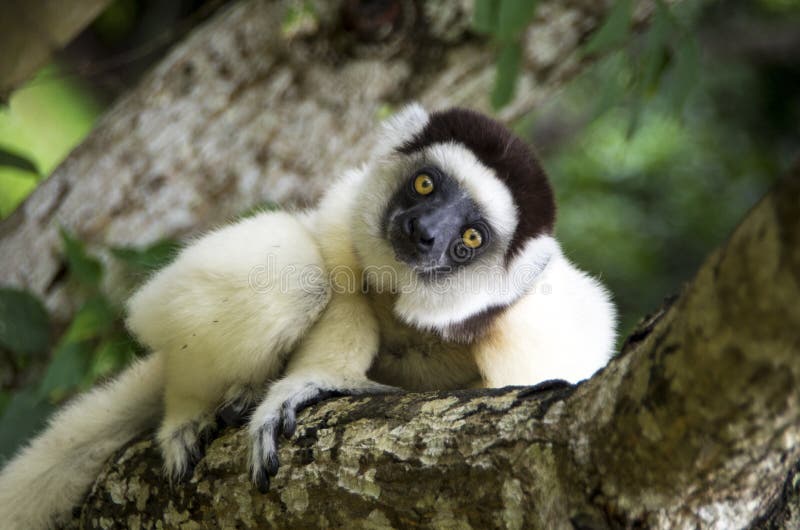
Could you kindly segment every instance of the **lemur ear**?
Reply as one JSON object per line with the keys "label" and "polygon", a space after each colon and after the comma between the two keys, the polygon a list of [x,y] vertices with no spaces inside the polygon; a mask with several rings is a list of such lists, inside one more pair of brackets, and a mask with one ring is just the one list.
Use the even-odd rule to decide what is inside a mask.
{"label": "lemur ear", "polygon": [[381,136],[381,146],[386,150],[395,149],[411,139],[426,126],[429,120],[429,116],[426,110],[418,103],[410,103],[384,121]]}

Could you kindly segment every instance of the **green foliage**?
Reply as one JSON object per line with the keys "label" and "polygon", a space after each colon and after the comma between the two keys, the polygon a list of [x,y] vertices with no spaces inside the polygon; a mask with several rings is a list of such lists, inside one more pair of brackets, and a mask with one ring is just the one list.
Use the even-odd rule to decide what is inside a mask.
{"label": "green foliage", "polygon": [[491,102],[494,108],[500,108],[507,103],[513,98],[516,82],[519,72],[522,52],[520,46],[516,43],[508,43],[503,45],[498,58],[495,84],[491,96]]}
{"label": "green foliage", "polygon": [[503,0],[499,3],[497,17],[497,23],[494,29],[494,35],[500,42],[507,43],[518,39],[523,30],[527,27],[532,20],[537,5],[537,1],[531,0]]}
{"label": "green foliage", "polygon": [[[85,299],[57,344],[40,380],[32,380],[12,394],[0,393],[0,457],[10,455],[18,445],[40,428],[53,407],[78,391],[89,387],[100,378],[110,375],[132,360],[141,349],[125,330],[121,320],[122,310],[111,302],[100,290],[103,268],[100,261],[89,253],[82,242],[62,228],[61,233],[74,297]],[[0,350],[6,349],[16,354],[42,353],[48,348],[50,332],[48,316],[40,301],[28,292],[11,289],[0,289]],[[150,272],[168,263],[177,251],[177,243],[170,241],[162,241],[142,249],[118,247],[111,249],[111,254],[132,271]],[[20,365],[20,358],[13,364]]]}
{"label": "green foliage", "polygon": [[8,458],[16,451],[18,447],[42,428],[53,407],[49,402],[41,400],[34,388],[26,388],[15,393],[6,407],[0,420],[0,461],[4,457]]}
{"label": "green foliage", "polygon": [[497,24],[500,0],[475,0],[472,23],[475,30],[480,33],[488,34],[492,33]]}
{"label": "green foliage", "polygon": [[496,109],[501,108],[513,98],[522,58],[522,52],[520,39],[523,32],[533,19],[538,1],[532,0],[476,0],[473,16],[473,27],[477,32],[490,35],[499,49],[496,70],[495,84],[491,96],[492,106]]}
{"label": "green foliage", "polygon": [[91,25],[97,35],[105,41],[111,43],[117,43],[124,39],[129,37],[130,33],[135,27],[139,10],[139,3],[135,0],[113,0]]}
{"label": "green foliage", "polygon": [[584,48],[584,53],[589,54],[604,53],[618,48],[625,44],[629,38],[632,9],[632,0],[617,0],[612,8],[603,24],[594,32]]}
{"label": "green foliage", "polygon": [[302,2],[295,2],[291,4],[286,11],[283,19],[281,22],[281,32],[284,38],[290,39],[299,34],[317,27],[318,23],[318,17],[314,4],[307,0]]}
{"label": "green foliage", "polygon": [[56,65],[49,65],[41,70],[34,78],[12,94],[7,107],[0,107],[0,150],[4,153],[10,153],[28,162],[11,164],[0,161],[0,219],[10,214],[25,197],[34,189],[43,176],[48,176],[62,159],[87,135],[100,111],[99,106],[74,77],[64,75]]}
{"label": "green foliage", "polygon": [[39,300],[28,292],[11,288],[0,288],[0,349],[6,349],[17,356],[17,362],[22,361],[25,357],[46,352],[49,342],[50,331],[48,314]]}
{"label": "green foliage", "polygon": [[109,302],[104,296],[96,295],[85,302],[82,307],[78,310],[64,336],[65,343],[77,343],[89,340],[93,338],[102,336],[108,332],[114,323],[116,313]]}
{"label": "green foliage", "polygon": [[121,247],[111,247],[112,255],[121,261],[135,272],[144,273],[148,273],[158,269],[168,264],[175,256],[180,248],[180,244],[173,240],[162,240],[151,245],[145,248]]}
{"label": "green foliage", "polygon": [[[669,89],[674,95],[672,101],[676,107],[682,106],[696,77],[697,57],[697,46],[692,32],[681,24],[662,0],[658,0],[650,28],[637,38],[632,32],[632,0],[616,0],[605,20],[584,45],[583,55],[604,55],[623,49],[623,58],[632,65],[626,87],[620,90],[615,82],[604,90],[604,109],[609,107],[608,94],[625,94],[635,99],[638,106],[644,105],[649,97],[661,90],[665,77],[671,77]],[[491,96],[492,107],[500,109],[512,100],[522,61],[521,37],[525,29],[534,19],[537,1],[512,0],[476,0],[473,16],[473,27],[477,32],[491,36],[498,50],[495,83]],[[631,113],[629,135],[635,131],[640,112]]]}
{"label": "green foliage", "polygon": [[38,170],[33,162],[26,158],[8,150],[0,148],[0,167],[13,168],[38,175]]}
{"label": "green foliage", "polygon": [[[563,123],[581,123],[577,133],[543,158],[554,182],[559,206],[558,235],[570,257],[587,269],[601,275],[615,296],[622,318],[621,333],[623,337],[637,319],[657,307],[665,296],[679,292],[682,283],[690,278],[708,252],[721,242],[753,203],[767,190],[773,177],[781,173],[781,154],[773,147],[761,142],[758,135],[724,121],[715,109],[721,91],[736,87],[750,103],[758,92],[753,71],[707,61],[701,64],[695,40],[685,40],[667,53],[670,67],[661,72],[657,90],[644,94],[636,89],[647,75],[643,62],[631,61],[628,50],[618,50],[594,65],[562,93],[550,113]],[[644,47],[681,39],[644,36]],[[533,129],[547,116],[543,113],[533,119]],[[675,22],[667,20],[666,28]]]}
{"label": "green foliage", "polygon": [[87,253],[82,243],[73,237],[63,228],[60,231],[65,248],[65,252],[70,272],[77,280],[83,284],[92,288],[98,288],[102,276],[102,267],[99,261]]}
{"label": "green foliage", "polygon": [[260,203],[259,203],[252,207],[239,214],[238,218],[241,219],[252,217],[261,213],[265,212],[278,210],[281,207],[273,201],[265,201]]}
{"label": "green foliage", "polygon": [[[55,351],[41,383],[38,388],[37,393],[40,399],[58,402],[67,397],[70,393],[78,388],[88,368],[91,352],[91,347],[89,343],[64,341]],[[5,416],[2,422],[5,423]]]}

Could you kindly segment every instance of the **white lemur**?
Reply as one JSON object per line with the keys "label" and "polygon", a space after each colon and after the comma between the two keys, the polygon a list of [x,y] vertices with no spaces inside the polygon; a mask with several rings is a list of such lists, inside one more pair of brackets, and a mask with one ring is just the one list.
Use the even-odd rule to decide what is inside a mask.
{"label": "white lemur", "polygon": [[372,160],[335,181],[315,209],[298,212],[266,212],[214,231],[193,242],[134,294],[127,305],[129,330],[153,352],[107,384],[78,398],[54,416],[47,429],[8,463],[0,476],[0,521],[3,528],[40,529],[64,521],[88,489],[109,455],[136,435],[160,423],[156,438],[163,454],[165,471],[173,480],[187,475],[202,452],[204,440],[215,424],[215,415],[225,404],[238,411],[257,404],[249,419],[251,477],[263,490],[278,470],[277,438],[293,434],[297,410],[329,395],[395,391],[528,385],[554,378],[576,381],[589,376],[606,363],[615,341],[615,310],[604,287],[568,262],[554,237],[555,203],[548,179],[528,146],[497,122],[470,110],[454,109],[430,114],[413,104],[386,122],[380,146]]}

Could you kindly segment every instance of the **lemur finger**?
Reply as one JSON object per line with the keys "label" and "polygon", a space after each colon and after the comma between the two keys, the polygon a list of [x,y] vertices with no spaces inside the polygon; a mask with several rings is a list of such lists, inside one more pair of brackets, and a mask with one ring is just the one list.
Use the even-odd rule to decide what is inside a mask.
{"label": "lemur finger", "polygon": [[331,398],[346,395],[346,391],[334,390],[324,390],[319,387],[315,387],[297,394],[285,402],[282,407],[282,413],[283,421],[282,430],[283,436],[287,439],[291,438],[294,434],[297,426],[296,415],[307,407]]}
{"label": "lemur finger", "polygon": [[257,431],[254,437],[251,455],[251,470],[254,483],[258,485],[263,483],[263,475],[268,476],[276,476],[279,466],[279,459],[277,453],[277,443],[278,431],[280,424],[280,417],[277,415],[271,417],[264,421]]}
{"label": "lemur finger", "polygon": [[365,380],[354,388],[345,390],[345,392],[350,395],[388,394],[395,394],[405,392],[402,388],[379,383],[369,380]]}
{"label": "lemur finger", "polygon": [[264,494],[268,493],[270,484],[270,479],[268,475],[263,470],[259,470],[253,474],[253,482],[256,486],[260,493]]}

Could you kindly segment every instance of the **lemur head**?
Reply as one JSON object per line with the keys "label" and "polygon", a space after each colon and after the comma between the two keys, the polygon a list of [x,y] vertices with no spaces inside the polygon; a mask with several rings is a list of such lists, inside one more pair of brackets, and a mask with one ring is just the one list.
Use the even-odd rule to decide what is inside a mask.
{"label": "lemur head", "polygon": [[392,288],[397,294],[394,310],[399,318],[420,328],[436,331],[448,340],[469,341],[477,337],[492,317],[531,289],[540,272],[559,248],[552,236],[555,219],[555,203],[548,179],[528,145],[496,121],[471,110],[456,108],[430,114],[415,104],[398,113],[385,127],[384,149],[378,159],[367,167],[356,223],[356,248],[366,268],[365,276],[371,288],[381,289],[387,270],[394,274]]}

